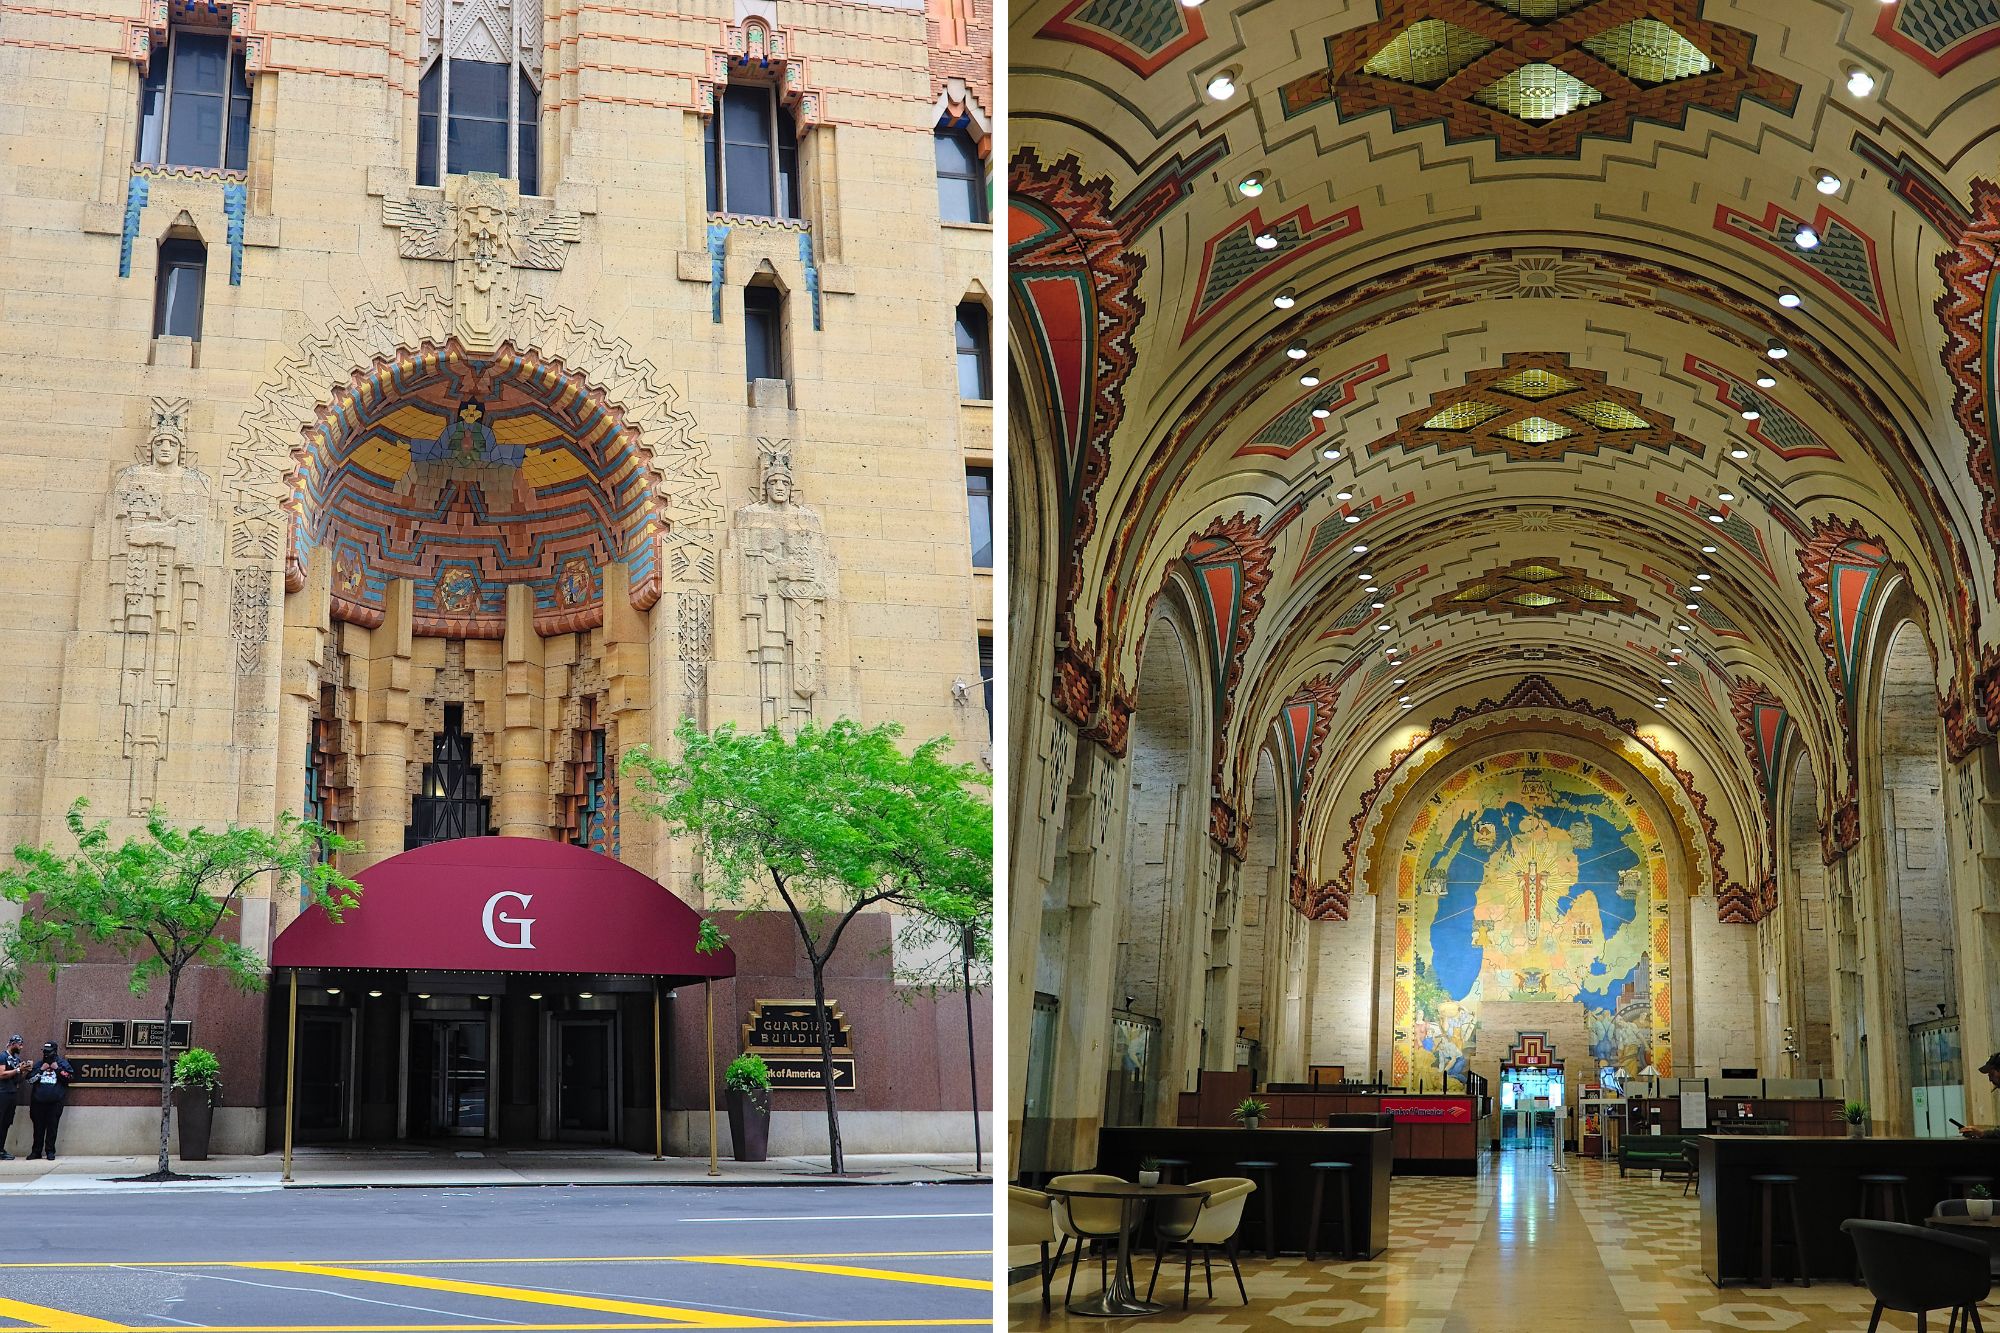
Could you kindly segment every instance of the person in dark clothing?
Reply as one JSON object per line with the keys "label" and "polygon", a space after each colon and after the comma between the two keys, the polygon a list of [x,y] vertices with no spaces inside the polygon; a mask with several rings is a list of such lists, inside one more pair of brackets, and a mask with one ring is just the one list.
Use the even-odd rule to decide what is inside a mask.
{"label": "person in dark clothing", "polygon": [[30,1073],[30,1117],[33,1128],[30,1158],[56,1159],[56,1139],[69,1085],[74,1071],[69,1061],[60,1057],[56,1042],[44,1042],[41,1056]]}
{"label": "person in dark clothing", "polygon": [[6,1049],[0,1052],[0,1161],[13,1160],[13,1156],[5,1150],[6,1139],[11,1128],[19,1098],[26,1084],[26,1077],[30,1066],[23,1054],[23,1038],[19,1033],[9,1037]]}

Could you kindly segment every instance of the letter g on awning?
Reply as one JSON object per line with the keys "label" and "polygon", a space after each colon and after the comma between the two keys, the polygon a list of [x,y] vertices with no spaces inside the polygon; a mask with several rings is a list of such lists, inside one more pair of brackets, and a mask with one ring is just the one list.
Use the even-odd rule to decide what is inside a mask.
{"label": "letter g on awning", "polygon": [[307,910],[279,934],[272,951],[272,967],[646,975],[691,982],[735,976],[737,963],[730,949],[704,955],[695,951],[701,916],[653,878],[610,857],[562,842],[485,836],[433,844],[388,858],[354,876],[363,888],[360,904],[335,924],[317,907]]}

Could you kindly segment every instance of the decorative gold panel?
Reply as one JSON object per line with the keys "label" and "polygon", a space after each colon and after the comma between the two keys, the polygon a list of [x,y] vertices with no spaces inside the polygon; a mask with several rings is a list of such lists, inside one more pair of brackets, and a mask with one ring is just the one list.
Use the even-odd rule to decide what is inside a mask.
{"label": "decorative gold panel", "polygon": [[1633,21],[1584,40],[1581,45],[1639,83],[1658,84],[1713,71],[1715,64],[1700,49],[1674,29],[1656,19],[1646,18]]}
{"label": "decorative gold panel", "polygon": [[1423,429],[1444,430],[1464,430],[1476,427],[1503,413],[1506,409],[1484,402],[1473,400],[1451,405],[1438,412],[1422,423]]}
{"label": "decorative gold panel", "polygon": [[1551,121],[1602,101],[1604,96],[1600,90],[1553,65],[1542,63],[1531,63],[1520,67],[1473,94],[1473,100],[1526,122],[1535,123]]}
{"label": "decorative gold panel", "polygon": [[1597,400],[1564,408],[1568,414],[1586,421],[1602,430],[1632,430],[1648,428],[1651,423],[1631,410],[1608,400]]}
{"label": "decorative gold panel", "polygon": [[1527,368],[1494,381],[1491,387],[1518,397],[1540,400],[1579,388],[1577,383],[1545,368]]}
{"label": "decorative gold panel", "polygon": [[1506,600],[1518,606],[1537,609],[1562,603],[1563,598],[1545,593],[1523,591],[1510,596]]}
{"label": "decorative gold panel", "polygon": [[1496,43],[1478,34],[1443,20],[1427,19],[1415,23],[1392,39],[1365,62],[1362,68],[1373,75],[1421,85],[1439,84],[1492,49]]}
{"label": "decorative gold panel", "polygon": [[1544,20],[1562,16],[1590,1],[1588,0],[1487,0],[1495,7],[1529,20]]}
{"label": "decorative gold panel", "polygon": [[1568,428],[1540,416],[1530,416],[1520,421],[1501,427],[1496,433],[1524,444],[1546,444],[1564,439],[1576,433]]}

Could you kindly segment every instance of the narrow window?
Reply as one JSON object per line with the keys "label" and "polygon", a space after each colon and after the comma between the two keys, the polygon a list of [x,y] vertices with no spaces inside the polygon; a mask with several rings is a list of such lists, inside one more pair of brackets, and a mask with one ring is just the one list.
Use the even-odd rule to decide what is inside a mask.
{"label": "narrow window", "polygon": [[775,87],[746,83],[725,88],[704,130],[708,210],[744,215],[795,218],[799,217],[799,170],[796,131],[790,113],[779,104]]}
{"label": "narrow window", "polygon": [[978,638],[979,668],[984,695],[984,700],[989,726],[989,741],[993,738],[995,690],[993,636],[981,634]]}
{"label": "narrow window", "polygon": [[517,179],[522,195],[539,194],[539,91],[529,75],[501,62],[449,59],[439,56],[419,80],[417,152],[417,184],[432,186],[440,185],[443,174],[482,172]]}
{"label": "narrow window", "polygon": [[989,317],[985,307],[975,302],[963,302],[957,308],[955,323],[957,364],[960,395],[963,400],[987,401],[992,397],[989,345]]}
{"label": "narrow window", "polygon": [[977,569],[991,569],[993,565],[993,470],[989,467],[967,467],[966,472],[972,566]]}
{"label": "narrow window", "polygon": [[160,244],[155,299],[154,336],[186,337],[198,341],[202,334],[206,252],[202,241],[189,239],[169,239]]}
{"label": "narrow window", "polygon": [[782,350],[783,296],[776,288],[764,285],[748,286],[744,292],[744,309],[746,360],[746,378],[750,381],[785,378]]}
{"label": "narrow window", "polygon": [[940,126],[935,132],[936,167],[941,221],[987,223],[989,218],[984,171],[975,146],[969,136],[959,129]]}
{"label": "narrow window", "polygon": [[145,165],[168,165],[243,170],[247,163],[251,97],[243,51],[234,49],[228,34],[173,30],[167,43],[153,53],[140,93],[138,160]]}
{"label": "narrow window", "polygon": [[463,704],[445,704],[442,730],[433,739],[433,760],[423,766],[420,793],[412,798],[411,822],[406,829],[405,850],[460,837],[487,836],[490,832],[490,798],[483,797],[481,771],[472,760],[472,736],[465,730]]}

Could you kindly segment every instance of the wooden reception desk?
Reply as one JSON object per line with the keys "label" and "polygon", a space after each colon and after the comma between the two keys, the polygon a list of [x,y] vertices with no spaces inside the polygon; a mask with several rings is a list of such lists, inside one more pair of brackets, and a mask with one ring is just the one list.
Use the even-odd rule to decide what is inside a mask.
{"label": "wooden reception desk", "polygon": [[[1133,1180],[1140,1161],[1146,1157],[1183,1159],[1190,1163],[1183,1180],[1244,1176],[1235,1163],[1247,1160],[1276,1161],[1274,1202],[1279,1250],[1305,1252],[1315,1161],[1343,1161],[1355,1164],[1348,1174],[1357,1229],[1357,1250],[1371,1257],[1387,1247],[1390,1219],[1391,1131],[1387,1129],[1142,1127],[1102,1128],[1096,1170]],[[1338,1210],[1339,1187],[1329,1180],[1324,1207],[1328,1219]],[[1324,1234],[1335,1235],[1335,1224],[1323,1218]],[[1247,1207],[1261,1210],[1262,1200],[1253,1194]]]}
{"label": "wooden reception desk", "polygon": [[[1269,1109],[1263,1124],[1268,1128],[1326,1127],[1330,1117],[1390,1116],[1393,1120],[1392,1155],[1397,1174],[1476,1174],[1482,1137],[1477,1098],[1461,1095],[1342,1092],[1320,1089],[1311,1091],[1267,1091],[1255,1094]],[[1228,1113],[1248,1090],[1229,1089],[1213,1096],[1209,1081],[1216,1076],[1204,1074],[1200,1092],[1180,1095],[1179,1124],[1225,1127],[1232,1123]]]}
{"label": "wooden reception desk", "polygon": [[[1919,1224],[1949,1192],[1946,1178],[1958,1174],[2000,1175],[2000,1140],[1874,1138],[1870,1139],[1794,1136],[1701,1136],[1692,1139],[1699,1153],[1700,1230],[1705,1273],[1717,1286],[1755,1280],[1759,1263],[1757,1188],[1748,1181],[1752,1174],[1771,1172],[1795,1175],[1811,1277],[1849,1280],[1855,1267],[1853,1245],[1839,1230],[1840,1222],[1860,1214],[1861,1173],[1895,1173],[1907,1176],[1908,1221]],[[1790,1234],[1781,1202],[1778,1238]],[[1782,1249],[1777,1260],[1779,1272],[1789,1273]]]}

